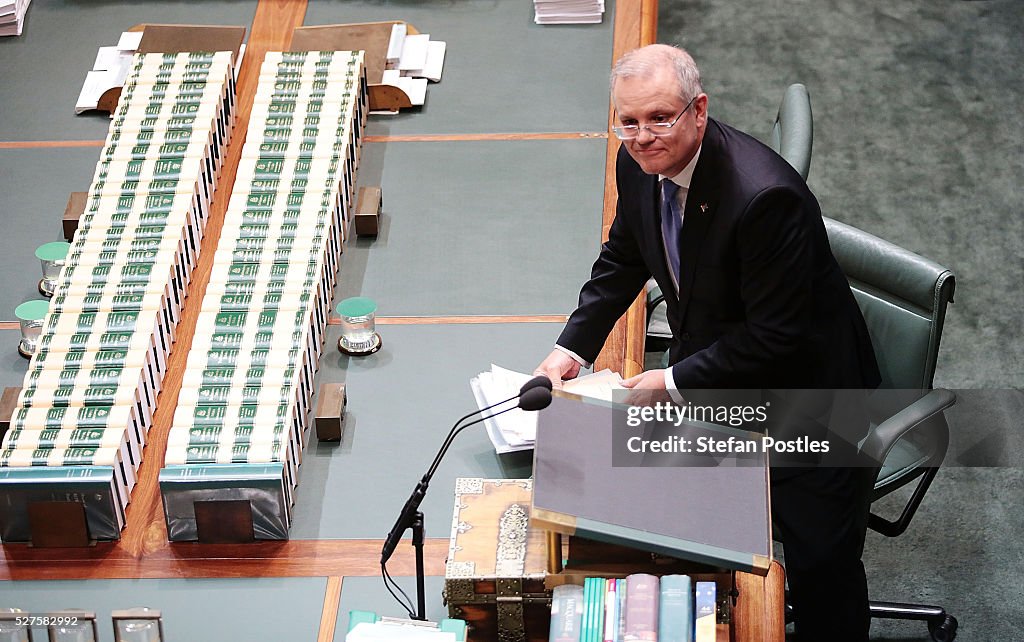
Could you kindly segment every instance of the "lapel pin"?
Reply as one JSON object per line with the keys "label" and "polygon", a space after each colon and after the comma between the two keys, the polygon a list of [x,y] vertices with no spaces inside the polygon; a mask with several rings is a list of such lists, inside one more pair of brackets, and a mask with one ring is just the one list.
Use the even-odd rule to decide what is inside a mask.
{"label": "lapel pin", "polygon": [[703,203],[701,204],[700,205],[700,209],[702,213],[706,213],[709,207],[707,203]]}

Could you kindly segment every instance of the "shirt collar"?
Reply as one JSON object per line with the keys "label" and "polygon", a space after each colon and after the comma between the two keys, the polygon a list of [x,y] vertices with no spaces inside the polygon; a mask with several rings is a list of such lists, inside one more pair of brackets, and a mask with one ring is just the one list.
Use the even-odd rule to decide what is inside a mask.
{"label": "shirt collar", "polygon": [[682,188],[688,190],[696,164],[700,155],[702,144],[695,153],[693,157],[680,173],[672,177],[668,177],[659,174],[659,179],[663,179],[667,178]]}

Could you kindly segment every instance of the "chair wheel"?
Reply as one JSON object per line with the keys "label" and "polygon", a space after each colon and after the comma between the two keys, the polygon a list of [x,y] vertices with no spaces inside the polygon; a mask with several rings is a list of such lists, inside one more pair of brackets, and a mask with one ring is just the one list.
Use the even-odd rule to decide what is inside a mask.
{"label": "chair wheel", "polygon": [[958,622],[954,616],[950,615],[946,615],[942,622],[937,624],[933,622],[928,622],[928,626],[931,637],[935,642],[951,642],[956,638],[958,626]]}

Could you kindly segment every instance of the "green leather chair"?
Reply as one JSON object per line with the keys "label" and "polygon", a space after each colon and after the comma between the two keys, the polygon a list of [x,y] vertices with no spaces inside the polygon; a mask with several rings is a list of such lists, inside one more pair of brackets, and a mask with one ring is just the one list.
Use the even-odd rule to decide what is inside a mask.
{"label": "green leather chair", "polygon": [[803,84],[795,83],[786,89],[769,136],[768,145],[790,163],[806,181],[809,172],[813,143],[813,121],[808,91]]}
{"label": "green leather chair", "polygon": [[[874,486],[873,502],[913,482],[918,482],[898,518],[888,520],[872,512],[869,518],[869,528],[892,538],[905,532],[945,457],[950,433],[943,412],[957,400],[952,392],[932,387],[946,307],[953,299],[956,279],[949,269],[854,227],[826,218],[825,223],[832,250],[850,285],[867,324],[883,381],[871,404],[872,428],[861,444],[861,452],[881,464]],[[956,637],[957,621],[941,607],[874,601],[870,603],[871,617],[926,621],[935,642],[949,642]],[[918,391],[909,405],[893,404],[900,395],[889,394],[889,390]]]}

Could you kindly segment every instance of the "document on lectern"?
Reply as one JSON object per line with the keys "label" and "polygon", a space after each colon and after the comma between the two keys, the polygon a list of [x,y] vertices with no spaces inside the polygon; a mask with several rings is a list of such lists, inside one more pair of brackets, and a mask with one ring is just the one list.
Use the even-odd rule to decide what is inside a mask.
{"label": "document on lectern", "polygon": [[[537,413],[514,409],[484,422],[489,437],[498,454],[532,449],[536,437]],[[479,408],[485,408],[517,395],[521,386],[531,379],[533,375],[513,371],[492,364],[491,369],[473,378],[470,383]],[[623,389],[620,375],[609,370],[582,376],[564,383],[563,389],[578,395],[611,402],[613,391]],[[517,400],[513,399],[490,410],[488,415],[516,406]]]}

